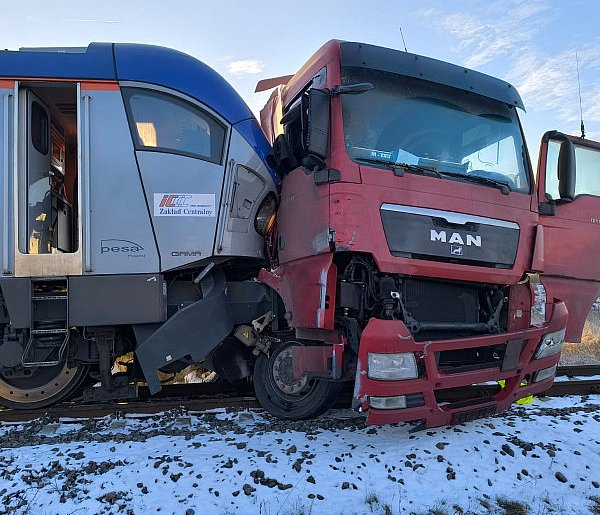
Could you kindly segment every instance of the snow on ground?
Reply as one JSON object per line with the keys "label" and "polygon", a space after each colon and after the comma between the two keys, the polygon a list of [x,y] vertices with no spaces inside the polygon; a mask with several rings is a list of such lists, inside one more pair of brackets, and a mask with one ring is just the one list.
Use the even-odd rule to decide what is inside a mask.
{"label": "snow on ground", "polygon": [[191,414],[176,410],[151,417],[104,418],[95,420],[64,419],[59,421],[39,420],[23,424],[0,424],[0,514],[158,513],[163,514],[307,514],[494,513],[510,514],[600,513],[600,396],[536,399],[532,405],[513,407],[508,413],[459,426],[409,433],[410,426],[365,427],[363,418],[347,411],[336,411],[316,421],[284,422],[273,419],[260,410],[220,410]]}

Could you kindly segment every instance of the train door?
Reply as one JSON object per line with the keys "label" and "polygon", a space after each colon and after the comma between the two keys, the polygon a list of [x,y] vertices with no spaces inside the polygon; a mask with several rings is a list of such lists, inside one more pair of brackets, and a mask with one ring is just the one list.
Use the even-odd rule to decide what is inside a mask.
{"label": "train door", "polygon": [[23,224],[25,244],[28,252],[32,254],[44,254],[51,253],[52,245],[52,232],[51,193],[50,180],[51,174],[50,111],[44,102],[31,90],[25,90],[26,114],[26,144],[27,198],[27,213],[26,223]]}
{"label": "train door", "polygon": [[540,226],[538,230],[538,245],[543,247],[542,260],[538,259],[542,281],[549,295],[566,303],[569,314],[566,341],[576,342],[580,339],[584,323],[592,304],[600,294],[600,190],[600,143],[551,131],[544,135],[540,152],[540,166],[538,179]]}
{"label": "train door", "polygon": [[[256,151],[256,147],[247,142],[239,131],[242,123],[234,126],[231,134],[223,198],[220,208],[219,225],[214,251],[215,255],[232,256],[246,256],[258,259],[264,259],[265,241],[264,237],[274,219],[267,219],[262,227],[256,224],[257,216],[263,217],[275,211],[277,203],[277,192],[274,179]],[[247,134],[252,130],[252,121],[241,127]],[[264,148],[264,154],[268,153],[268,149]]]}
{"label": "train door", "polygon": [[217,220],[223,187],[229,126],[208,108],[188,98],[162,88],[154,89],[127,84],[122,89],[147,202],[153,222],[161,260],[161,271],[185,266],[212,256],[217,226]]}
{"label": "train door", "polygon": [[55,276],[82,275],[82,264],[80,248],[81,228],[79,213],[79,186],[80,178],[78,161],[80,154],[78,85],[74,83],[58,82],[23,82],[18,85],[18,109],[15,132],[18,136],[16,177],[17,203],[15,207],[15,218],[17,222],[15,253],[15,276]]}
{"label": "train door", "polygon": [[14,129],[13,125],[14,113],[14,80],[0,80],[0,208],[1,221],[0,226],[0,244],[1,272],[3,276],[11,276],[13,271],[13,230],[14,226],[11,215],[12,209],[13,160],[14,146]]}

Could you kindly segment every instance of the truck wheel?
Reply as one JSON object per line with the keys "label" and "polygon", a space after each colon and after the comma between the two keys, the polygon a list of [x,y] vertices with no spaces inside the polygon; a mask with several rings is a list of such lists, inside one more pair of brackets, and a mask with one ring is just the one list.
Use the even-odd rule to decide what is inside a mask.
{"label": "truck wheel", "polygon": [[64,400],[73,394],[86,378],[88,373],[88,367],[83,365],[69,369],[66,362],[52,367],[40,367],[35,370],[30,377],[14,379],[0,374],[0,404],[12,409],[36,409],[50,406]]}
{"label": "truck wheel", "polygon": [[294,420],[313,418],[325,412],[334,405],[341,389],[342,383],[317,379],[309,379],[305,377],[299,380],[294,380],[292,368],[292,347],[302,343],[295,341],[288,341],[271,348],[269,355],[262,353],[257,358],[255,363],[253,380],[255,393],[261,406],[274,416],[285,419]]}

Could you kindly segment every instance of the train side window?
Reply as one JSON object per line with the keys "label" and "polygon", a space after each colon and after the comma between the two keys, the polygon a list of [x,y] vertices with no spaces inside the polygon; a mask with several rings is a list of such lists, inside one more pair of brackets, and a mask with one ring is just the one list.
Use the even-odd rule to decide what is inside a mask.
{"label": "train side window", "polygon": [[176,97],[160,92],[135,88],[124,88],[123,90],[132,136],[137,150],[147,150],[174,153],[198,158],[215,163],[220,164],[222,160],[226,130],[224,126],[212,116],[194,105]]}

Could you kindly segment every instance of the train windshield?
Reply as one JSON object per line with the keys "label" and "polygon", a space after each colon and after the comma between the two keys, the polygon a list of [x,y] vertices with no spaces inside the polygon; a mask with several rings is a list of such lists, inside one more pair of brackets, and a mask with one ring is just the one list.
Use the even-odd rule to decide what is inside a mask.
{"label": "train windshield", "polygon": [[530,181],[525,161],[526,151],[515,107],[496,100],[455,88],[380,70],[342,66],[342,84],[372,83],[374,88],[362,94],[342,96],[344,132],[347,151],[352,159],[361,164],[378,168],[400,168],[404,171],[473,182],[523,193],[530,193]]}

